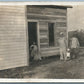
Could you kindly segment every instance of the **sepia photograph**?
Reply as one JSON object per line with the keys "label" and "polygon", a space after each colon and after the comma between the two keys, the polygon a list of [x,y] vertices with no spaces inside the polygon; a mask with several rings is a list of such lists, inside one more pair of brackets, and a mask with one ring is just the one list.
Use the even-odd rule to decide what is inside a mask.
{"label": "sepia photograph", "polygon": [[6,2],[0,2],[0,79],[4,78],[9,79],[7,78],[17,79],[21,78],[22,79],[84,79],[84,3],[82,2]]}

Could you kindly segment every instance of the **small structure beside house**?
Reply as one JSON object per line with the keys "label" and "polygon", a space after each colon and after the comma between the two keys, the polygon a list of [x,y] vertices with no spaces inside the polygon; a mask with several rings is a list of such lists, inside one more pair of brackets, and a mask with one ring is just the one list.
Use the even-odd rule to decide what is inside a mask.
{"label": "small structure beside house", "polygon": [[25,66],[29,66],[29,61],[30,63],[29,57],[30,59],[30,53],[29,48],[30,50],[30,46],[34,41],[37,44],[39,52],[40,52],[41,57],[46,57],[54,55],[57,55],[59,52],[59,46],[58,41],[60,32],[64,32],[66,37],[67,35],[67,8],[71,8],[71,6],[67,6],[51,5],[34,5],[26,6],[22,5],[16,6],[11,6],[5,5],[7,6],[1,5],[0,8],[0,70],[12,68],[17,67]]}

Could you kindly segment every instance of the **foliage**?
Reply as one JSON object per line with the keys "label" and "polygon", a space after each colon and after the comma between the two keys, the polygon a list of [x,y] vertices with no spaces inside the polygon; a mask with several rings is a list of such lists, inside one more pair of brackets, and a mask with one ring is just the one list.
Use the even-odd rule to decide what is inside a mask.
{"label": "foliage", "polygon": [[81,47],[84,47],[84,30],[80,30],[82,31],[72,31],[68,32],[68,40],[70,43],[70,39],[74,36],[75,33],[75,35],[78,39]]}

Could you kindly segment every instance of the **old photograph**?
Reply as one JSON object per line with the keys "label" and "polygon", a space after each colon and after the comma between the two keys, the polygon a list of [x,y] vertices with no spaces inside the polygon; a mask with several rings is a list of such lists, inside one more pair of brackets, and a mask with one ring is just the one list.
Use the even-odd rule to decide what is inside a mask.
{"label": "old photograph", "polygon": [[1,3],[0,1],[0,78],[17,78],[27,79],[31,78],[36,79],[84,79],[84,53],[84,4],[80,2],[54,2],[15,2]]}

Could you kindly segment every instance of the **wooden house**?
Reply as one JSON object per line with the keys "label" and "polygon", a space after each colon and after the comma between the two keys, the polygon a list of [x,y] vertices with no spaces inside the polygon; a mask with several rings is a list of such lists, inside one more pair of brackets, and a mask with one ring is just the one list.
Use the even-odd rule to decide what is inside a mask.
{"label": "wooden house", "polygon": [[32,42],[36,42],[38,49],[40,53],[41,57],[51,56],[53,55],[57,55],[59,52],[59,47],[58,43],[59,35],[60,32],[64,32],[66,37],[67,35],[67,8],[69,8],[72,6],[68,6],[50,5],[35,5],[27,6],[21,5],[13,6],[5,5],[7,6],[1,5],[0,6],[0,70],[12,68],[17,67],[25,66],[29,66],[29,59],[30,57],[29,52],[29,48],[32,43]]}

